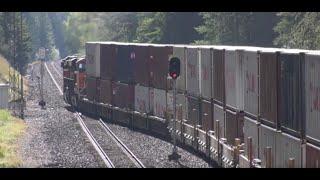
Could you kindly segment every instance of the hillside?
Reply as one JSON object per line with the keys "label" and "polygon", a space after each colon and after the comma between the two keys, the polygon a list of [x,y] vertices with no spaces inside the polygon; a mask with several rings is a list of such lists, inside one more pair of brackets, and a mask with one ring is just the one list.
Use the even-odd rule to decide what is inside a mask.
{"label": "hillside", "polygon": [[[8,83],[9,81],[9,64],[7,60],[2,56],[0,54],[0,83]],[[27,91],[27,82],[24,77],[24,90],[26,94]],[[16,82],[16,85],[17,87],[20,82],[20,80]],[[18,97],[18,92],[15,92],[16,94],[17,99],[16,97],[17,100],[19,96]],[[11,67],[11,73],[13,73],[13,70]],[[10,92],[12,98],[12,92]],[[17,71],[14,71],[15,72],[17,73]]]}

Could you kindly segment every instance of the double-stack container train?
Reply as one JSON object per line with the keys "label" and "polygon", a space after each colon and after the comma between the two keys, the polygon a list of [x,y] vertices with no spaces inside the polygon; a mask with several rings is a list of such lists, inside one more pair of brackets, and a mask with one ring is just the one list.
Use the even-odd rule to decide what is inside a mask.
{"label": "double-stack container train", "polygon": [[[163,137],[177,136],[180,143],[190,146],[227,166],[227,158],[233,164],[243,165],[243,159],[249,162],[251,167],[253,159],[261,167],[287,167],[292,166],[291,161],[294,167],[318,167],[320,159],[320,100],[319,96],[320,58],[320,53],[316,51],[238,46],[198,46],[194,45],[150,44],[107,42],[87,42],[85,59],[71,56],[62,60],[64,83],[64,98],[67,103],[82,111],[141,130],[148,131]],[[177,80],[177,92],[176,101],[181,107],[181,117],[175,132],[169,131],[170,125],[167,116],[173,113],[173,91],[172,80],[168,75],[170,57],[178,57],[181,62],[181,73]],[[238,152],[239,158],[234,157],[236,147],[240,147],[244,152]],[[271,148],[271,156],[266,154],[266,147]],[[240,146],[235,145],[240,142]]]}

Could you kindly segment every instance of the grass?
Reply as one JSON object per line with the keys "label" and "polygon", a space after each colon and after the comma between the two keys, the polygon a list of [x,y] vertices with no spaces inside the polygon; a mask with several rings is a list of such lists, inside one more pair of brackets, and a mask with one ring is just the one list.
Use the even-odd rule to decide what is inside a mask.
{"label": "grass", "polygon": [[23,133],[25,129],[25,123],[21,120],[17,118],[11,116],[9,112],[5,110],[0,110],[0,167],[19,167],[21,164],[21,160],[17,152],[18,144],[17,145],[18,140],[21,136]]}
{"label": "grass", "polygon": [[[7,60],[2,56],[0,54],[0,83],[9,83],[9,64]],[[28,87],[27,85],[28,83],[24,77],[24,93],[25,95],[28,91]],[[15,94],[15,100],[17,100],[20,96],[18,92],[16,92],[10,91],[10,96],[13,97],[13,94]],[[17,75],[19,73],[11,68],[11,73],[12,75],[14,71]],[[20,84],[19,85],[17,84],[21,82],[20,81],[20,80],[16,82],[16,87],[21,87],[20,86]],[[10,100],[13,100],[12,97]]]}

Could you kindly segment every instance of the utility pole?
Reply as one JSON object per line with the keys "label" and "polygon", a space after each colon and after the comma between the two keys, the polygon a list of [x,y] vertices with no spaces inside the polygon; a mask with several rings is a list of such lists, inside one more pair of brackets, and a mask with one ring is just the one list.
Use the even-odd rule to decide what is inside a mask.
{"label": "utility pole", "polygon": [[[22,73],[23,69],[22,56],[19,57],[21,57],[20,68],[20,79],[21,77],[20,81],[21,85],[20,84],[21,92],[21,105],[20,103],[21,107],[20,118],[23,119],[24,119],[24,96],[23,79]],[[20,42],[22,45],[23,39],[23,25],[22,27],[23,21],[22,16],[22,12],[20,12]],[[21,50],[20,54],[22,52],[22,48]]]}

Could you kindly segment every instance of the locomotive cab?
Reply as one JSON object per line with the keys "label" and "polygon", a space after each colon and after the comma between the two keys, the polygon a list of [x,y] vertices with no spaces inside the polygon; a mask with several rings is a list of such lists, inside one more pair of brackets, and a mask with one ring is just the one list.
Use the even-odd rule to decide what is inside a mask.
{"label": "locomotive cab", "polygon": [[70,58],[66,60],[64,64],[64,72],[63,76],[64,90],[64,99],[66,103],[71,104],[72,104],[72,97],[75,93],[75,80],[76,74],[75,76],[76,64],[77,58]]}
{"label": "locomotive cab", "polygon": [[85,75],[86,67],[86,62],[85,58],[79,58],[81,59],[77,60],[76,65],[76,69],[75,73],[76,77],[76,85],[75,85],[77,90],[77,94],[80,95],[81,93],[85,88],[85,81],[86,75],[85,77],[86,73]]}

